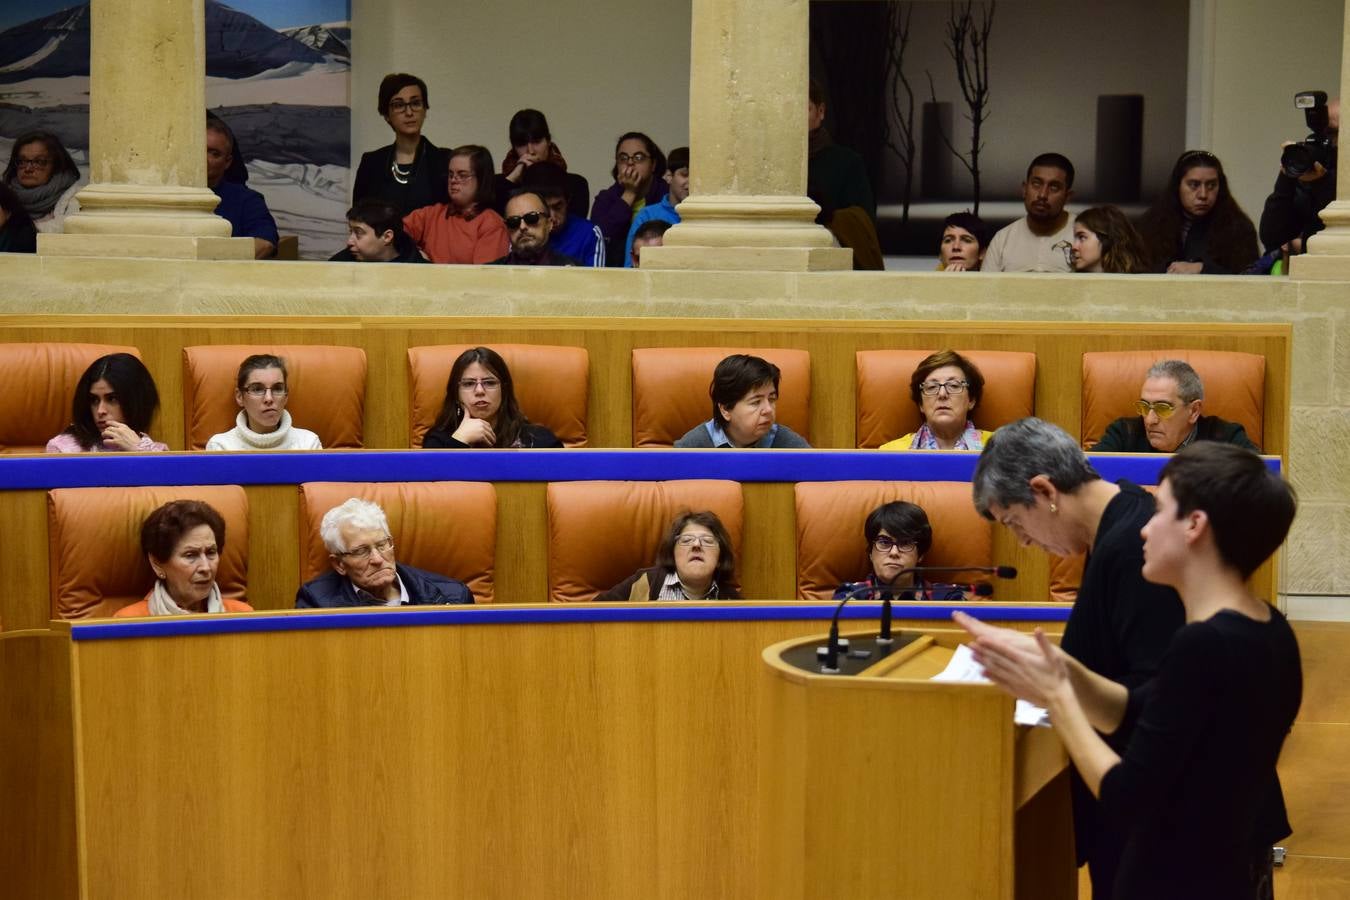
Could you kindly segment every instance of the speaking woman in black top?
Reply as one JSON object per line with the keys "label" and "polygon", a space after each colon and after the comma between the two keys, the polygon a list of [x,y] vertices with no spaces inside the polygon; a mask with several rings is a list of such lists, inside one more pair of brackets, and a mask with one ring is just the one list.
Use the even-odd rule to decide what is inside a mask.
{"label": "speaking woman in black top", "polygon": [[393,72],[382,80],[378,96],[378,111],[394,132],[394,143],[363,154],[354,181],[353,202],[374,198],[388,202],[403,216],[416,209],[445,201],[448,189],[448,151],[435,146],[421,133],[429,106],[426,83],[415,75]]}
{"label": "speaking woman in black top", "polygon": [[[1301,703],[1301,669],[1296,637],[1279,611],[1248,590],[1246,580],[1282,543],[1296,514],[1294,492],[1253,453],[1238,447],[1210,442],[1186,447],[1163,468],[1157,510],[1143,529],[1145,578],[1177,589],[1185,608],[1186,624],[1172,638],[1157,678],[1133,688],[1091,672],[1063,648],[1055,648],[1039,630],[1033,638],[989,627],[958,613],[958,620],[975,636],[974,651],[989,677],[1011,693],[1047,707],[1056,730],[1088,788],[1099,798],[1103,822],[1124,837],[1124,848],[1113,887],[1114,896],[1126,898],[1258,897],[1269,852],[1268,818],[1279,753]],[[1101,735],[1128,729],[1129,741],[1119,751]]]}

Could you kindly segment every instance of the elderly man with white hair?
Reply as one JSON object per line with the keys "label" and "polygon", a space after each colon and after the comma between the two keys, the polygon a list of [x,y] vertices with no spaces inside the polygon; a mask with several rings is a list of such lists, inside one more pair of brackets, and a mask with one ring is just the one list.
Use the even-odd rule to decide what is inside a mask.
{"label": "elderly man with white hair", "polygon": [[301,586],[296,597],[296,608],[320,608],[452,604],[473,604],[471,589],[458,580],[397,563],[387,518],[381,507],[373,502],[352,498],[325,513],[320,526],[320,532],[334,570]]}

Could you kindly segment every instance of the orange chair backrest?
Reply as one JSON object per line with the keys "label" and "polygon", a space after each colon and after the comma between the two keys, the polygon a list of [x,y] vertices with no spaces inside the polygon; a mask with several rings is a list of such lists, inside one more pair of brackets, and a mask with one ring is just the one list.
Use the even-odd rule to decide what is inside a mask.
{"label": "orange chair backrest", "polygon": [[1266,361],[1262,355],[1228,351],[1166,349],[1141,351],[1083,353],[1082,420],[1081,442],[1088,450],[1100,440],[1109,424],[1118,418],[1136,415],[1134,407],[1149,368],[1157,361],[1179,359],[1188,362],[1196,371],[1204,386],[1203,414],[1216,416],[1242,425],[1250,439],[1258,446],[1264,447],[1264,398]]}
{"label": "orange chair backrest", "polygon": [[286,362],[289,394],[286,409],[291,415],[293,426],[316,432],[324,448],[363,448],[364,410],[367,368],[366,351],[355,347],[309,345],[205,345],[184,348],[184,406],[188,449],[202,450],[212,435],[233,429],[239,409],[235,397],[238,368],[248,356],[271,353]]}
{"label": "orange chair backrest", "polygon": [[139,349],[129,346],[75,343],[42,342],[38,343],[0,343],[0,373],[6,388],[0,396],[0,454],[42,453],[48,441],[61,432],[71,423],[73,393],[80,378],[96,359],[112,353],[128,353],[140,359]]}
{"label": "orange chair backrest", "polygon": [[659,544],[676,515],[682,511],[710,510],[716,514],[727,529],[735,555],[739,560],[743,527],[743,501],[739,482],[715,480],[683,480],[660,482],[599,481],[550,483],[547,488],[549,600],[556,602],[588,602],[640,569],[654,565]]}
{"label": "orange chair backrest", "polygon": [[809,351],[795,349],[704,347],[700,348],[640,348],[632,351],[633,393],[633,447],[670,447],[691,428],[711,418],[710,385],[715,367],[726,357],[736,354],[748,354],[760,357],[776,365],[781,371],[776,419],[809,441],[810,373]]}
{"label": "orange chair backrest", "polygon": [[248,534],[248,500],[242,487],[232,485],[52,489],[48,494],[49,558],[52,619],[75,619],[111,616],[120,608],[143,599],[156,580],[139,543],[142,525],[151,512],[168,501],[184,499],[202,500],[218,511],[225,521],[225,544],[220,554],[217,583],[224,598],[246,601]]}
{"label": "orange chair backrest", "polygon": [[[510,371],[517,400],[525,417],[531,422],[548,427],[567,447],[584,447],[587,441],[589,374],[589,353],[583,347],[494,343],[489,347],[502,357]],[[408,349],[410,396],[410,447],[420,448],[425,434],[433,425],[445,401],[448,378],[457,356],[477,345],[457,344],[415,347]]]}
{"label": "orange chair backrest", "polygon": [[[877,506],[899,500],[915,503],[926,511],[933,531],[932,546],[920,564],[936,566],[992,566],[992,524],[975,512],[969,482],[904,482],[854,481],[850,482],[799,482],[795,487],[797,535],[797,597],[803,600],[828,600],[842,583],[864,580],[871,572],[864,530],[865,519]],[[963,583],[981,580],[976,574],[930,579]],[[1009,594],[1014,589],[996,583],[995,589]]]}
{"label": "orange chair backrest", "polygon": [[380,504],[386,515],[394,541],[396,562],[464,581],[473,592],[476,603],[493,603],[496,542],[496,491],[491,483],[466,482],[368,483],[311,482],[300,485],[300,577],[302,584],[329,571],[332,566],[320,532],[320,524],[327,511],[354,497]]}
{"label": "orange chair backrest", "polygon": [[[873,448],[917,430],[922,423],[922,415],[910,396],[910,382],[914,369],[935,350],[900,350],[862,351],[856,353],[857,385],[857,404],[856,447]],[[977,427],[989,431],[1034,413],[1036,362],[1035,353],[965,349],[956,351],[973,362],[985,379],[982,397],[971,417]]]}

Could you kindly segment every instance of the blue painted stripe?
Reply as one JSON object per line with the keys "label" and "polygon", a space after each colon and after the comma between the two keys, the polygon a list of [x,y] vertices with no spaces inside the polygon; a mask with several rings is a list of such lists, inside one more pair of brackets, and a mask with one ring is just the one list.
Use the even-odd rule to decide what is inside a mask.
{"label": "blue painted stripe", "polygon": [[[152,485],[296,484],[315,481],[366,482],[420,482],[446,480],[504,482],[721,479],[743,482],[902,481],[971,481],[978,453],[882,452],[868,450],[758,451],[629,449],[623,450],[321,451],[266,454],[230,453],[100,454],[0,457],[0,489],[27,490],[66,487],[114,487]],[[1126,479],[1142,484],[1155,484],[1166,455],[1091,455],[1092,463],[1107,480]],[[1272,456],[1267,463],[1277,472],[1281,461]]]}
{"label": "blue painted stripe", "polygon": [[[238,617],[181,616],[121,622],[71,623],[71,636],[74,641],[88,641],[198,635],[427,626],[453,626],[499,624],[533,624],[803,620],[828,621],[834,614],[836,603],[799,603],[777,604],[723,604],[701,607],[660,604],[618,604],[596,607],[549,605],[508,608],[444,608],[394,611],[377,609],[338,613],[308,614],[262,612]],[[1058,622],[1067,620],[1070,607],[1064,604],[1024,606],[937,604],[897,604],[893,607],[895,619],[948,620],[957,608],[983,619],[1002,621],[1039,621]],[[878,619],[880,605],[871,601],[846,605],[840,618],[851,620]]]}

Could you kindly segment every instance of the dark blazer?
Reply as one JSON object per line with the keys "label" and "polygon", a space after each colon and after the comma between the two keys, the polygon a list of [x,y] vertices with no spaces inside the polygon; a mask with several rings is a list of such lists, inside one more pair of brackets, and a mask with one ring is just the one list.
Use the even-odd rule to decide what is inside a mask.
{"label": "dark blazer", "polygon": [[[522,448],[563,448],[563,443],[545,426],[529,423],[521,430],[520,439]],[[471,447],[455,439],[452,435],[453,430],[445,431],[432,429],[425,434],[422,445],[424,449],[460,449]]]}
{"label": "dark blazer", "polygon": [[[472,591],[463,583],[455,579],[401,564],[396,564],[396,571],[403,584],[412,605],[474,604]],[[368,607],[373,605],[358,596],[350,580],[335,571],[331,571],[301,586],[296,597],[296,608]]]}
{"label": "dark blazer", "polygon": [[[1129,452],[1144,453],[1157,452],[1148,441],[1142,417],[1136,416],[1117,419],[1108,426],[1100,442],[1093,448],[1093,452]],[[1259,453],[1260,449],[1248,438],[1242,425],[1226,421],[1214,416],[1202,416],[1197,423],[1195,440],[1235,444]]]}
{"label": "dark blazer", "polygon": [[394,158],[394,144],[364,153],[358,166],[353,185],[353,203],[368,198],[376,198],[391,203],[403,217],[417,208],[448,201],[448,167],[450,150],[437,147],[422,136],[407,184],[399,183],[393,176],[391,169]]}

